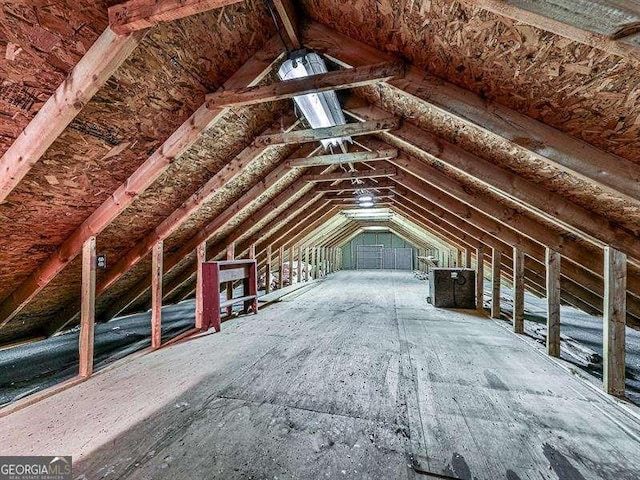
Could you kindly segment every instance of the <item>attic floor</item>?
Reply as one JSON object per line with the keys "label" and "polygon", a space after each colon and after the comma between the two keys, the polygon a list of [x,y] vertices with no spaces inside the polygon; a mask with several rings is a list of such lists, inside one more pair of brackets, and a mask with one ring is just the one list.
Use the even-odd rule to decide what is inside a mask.
{"label": "attic floor", "polygon": [[435,478],[425,472],[465,479],[563,479],[640,479],[640,423],[617,403],[594,390],[496,322],[474,314],[440,310],[425,304],[425,285],[407,272],[341,272],[254,315],[225,322],[222,333],[206,336],[146,355],[104,372],[86,382],[0,420],[0,454],[74,455],[74,478],[163,479],[204,479]]}

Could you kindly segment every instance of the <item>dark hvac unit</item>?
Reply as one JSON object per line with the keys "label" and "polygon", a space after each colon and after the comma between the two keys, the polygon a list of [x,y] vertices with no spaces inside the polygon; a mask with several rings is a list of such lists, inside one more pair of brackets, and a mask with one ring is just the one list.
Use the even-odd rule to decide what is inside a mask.
{"label": "dark hvac unit", "polygon": [[476,309],[475,284],[475,270],[467,268],[433,268],[429,274],[429,291],[427,301],[436,307],[443,308],[451,308],[472,309]]}

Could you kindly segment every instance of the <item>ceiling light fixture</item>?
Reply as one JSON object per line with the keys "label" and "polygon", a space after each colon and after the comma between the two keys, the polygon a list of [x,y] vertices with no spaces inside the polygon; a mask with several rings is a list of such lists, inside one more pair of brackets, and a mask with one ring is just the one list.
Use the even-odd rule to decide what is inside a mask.
{"label": "ceiling light fixture", "polygon": [[363,194],[358,197],[358,201],[361,202],[372,202],[373,200],[373,196],[369,194]]}
{"label": "ceiling light fixture", "polygon": [[359,203],[359,207],[364,208],[369,208],[374,206],[374,203],[371,201],[367,201],[365,202],[361,202]]}
{"label": "ceiling light fixture", "polygon": [[[325,91],[327,92],[312,93],[293,97],[294,101],[312,128],[321,128],[347,124],[335,91]],[[283,81],[305,77],[328,72],[325,62],[317,53],[302,49],[290,53],[289,58],[279,67],[278,76]],[[352,143],[351,137],[340,137],[321,141],[324,148],[339,147],[346,152],[346,142]]]}

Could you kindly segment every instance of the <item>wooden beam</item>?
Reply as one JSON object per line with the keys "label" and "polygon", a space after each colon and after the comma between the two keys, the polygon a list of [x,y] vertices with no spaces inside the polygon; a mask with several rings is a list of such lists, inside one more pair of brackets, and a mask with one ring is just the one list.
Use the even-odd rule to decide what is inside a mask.
{"label": "wooden beam", "polygon": [[0,203],[2,203],[10,193],[27,174],[82,109],[133,51],[142,39],[142,32],[134,35],[118,36],[108,26],[72,70],[69,75],[60,85],[0,159]]}
{"label": "wooden beam", "polygon": [[[506,246],[504,242],[518,246],[530,257],[539,259],[540,264],[537,273],[543,279],[541,283],[544,288],[544,251],[541,244],[546,242],[553,243],[558,248],[562,248],[566,257],[572,261],[563,263],[563,280],[572,280],[571,284],[563,285],[563,291],[572,288],[572,294],[583,297],[585,292],[581,294],[575,292],[576,286],[597,294],[600,299],[589,304],[601,311],[603,290],[602,272],[596,273],[597,266],[602,264],[602,255],[596,255],[600,250],[584,252],[584,247],[568,240],[565,245],[547,231],[545,226],[536,222],[532,225],[528,223],[514,225],[512,220],[518,215],[514,210],[509,216],[511,220],[506,223],[507,228],[497,221],[503,214],[500,209],[493,208],[489,202],[484,202],[481,196],[473,196],[484,208],[486,215],[464,205],[450,196],[438,193],[436,189],[427,186],[421,187],[420,183],[410,178],[403,178],[401,174],[399,178],[403,185],[415,192],[410,194],[399,190],[398,195],[411,200],[416,208],[427,209],[432,212],[434,221],[446,223],[463,229],[482,242],[493,246],[496,239],[506,248],[502,253],[511,257],[511,248]],[[431,177],[435,185],[440,185],[449,192],[457,190],[453,184],[442,183],[443,179]],[[640,304],[637,297],[631,291],[628,300],[638,314],[640,314]],[[632,275],[627,280],[637,281]],[[536,241],[524,236],[531,235]],[[541,237],[536,239],[536,232]]]}
{"label": "wooden beam", "polygon": [[284,267],[285,263],[284,258],[284,247],[280,245],[278,252],[279,261],[278,284],[278,288],[281,289],[284,287]]}
{"label": "wooden beam", "polygon": [[302,265],[303,249],[301,245],[297,245],[297,253],[298,251],[297,258],[297,278],[299,284],[302,280]]}
{"label": "wooden beam", "polygon": [[480,311],[483,310],[484,300],[484,246],[478,246],[476,250],[476,309]]}
{"label": "wooden beam", "polygon": [[272,259],[272,248],[269,244],[266,249],[266,254],[267,258],[265,270],[265,293],[270,293],[271,289],[270,280],[272,264],[271,265]]}
{"label": "wooden beam", "polygon": [[[578,178],[598,186],[612,194],[622,196],[632,202],[638,202],[638,184],[640,180],[640,165],[624,158],[604,151],[508,107],[487,100],[474,93],[447,82],[438,77],[424,73],[424,69],[408,65],[404,79],[393,80],[381,87],[417,101],[428,103],[430,108],[471,128],[490,135],[496,135],[511,144],[513,148],[524,150],[535,158]],[[345,67],[366,65],[392,60],[394,57],[363,43],[358,42],[316,22],[309,22],[304,32],[304,44],[322,53]],[[503,1],[495,0],[495,5],[504,5]]]}
{"label": "wooden beam", "polygon": [[248,258],[251,259],[255,259],[256,257],[256,244],[254,243],[253,242],[250,246],[248,254]]}
{"label": "wooden beam", "polygon": [[342,137],[364,135],[386,131],[393,130],[399,127],[401,121],[396,117],[392,118],[370,121],[351,123],[335,126],[322,128],[301,130],[285,133],[257,136],[254,143],[259,146],[271,146],[306,143]]}
{"label": "wooden beam", "polygon": [[397,174],[397,169],[393,168],[380,168],[382,169],[344,172],[338,172],[322,174],[306,174],[301,177],[301,181],[310,182],[333,182],[339,180],[368,179],[372,178],[391,177]]}
{"label": "wooden beam", "polygon": [[196,290],[195,313],[195,328],[202,329],[204,325],[204,309],[203,296],[204,292],[203,281],[203,270],[202,265],[206,260],[206,241],[198,245],[196,249]]}
{"label": "wooden beam", "polygon": [[161,327],[162,305],[163,253],[163,242],[159,241],[153,246],[152,255],[151,282],[152,308],[151,309],[151,332],[152,348],[157,350],[161,345]]}
{"label": "wooden beam", "polygon": [[513,292],[512,296],[513,300],[513,311],[512,315],[513,327],[515,333],[524,333],[524,282],[525,256],[523,251],[516,247],[513,247]]}
{"label": "wooden beam", "polygon": [[626,267],[627,259],[624,253],[607,246],[604,250],[604,279],[605,283],[604,300],[603,331],[603,349],[604,353],[603,366],[603,386],[607,393],[618,396],[624,396],[625,390],[625,353],[626,287],[627,274]]}
{"label": "wooden beam", "polygon": [[492,250],[492,295],[491,314],[491,318],[499,319],[501,314],[501,265],[502,261],[501,256],[501,251],[494,247]]}
{"label": "wooden beam", "polygon": [[471,268],[472,262],[472,254],[470,249],[465,249],[465,256],[464,254],[465,259],[464,266],[467,268]]}
{"label": "wooden beam", "polygon": [[[580,0],[559,2],[544,0],[517,0],[464,0],[465,2],[497,14],[540,29],[605,51],[623,57],[640,60],[640,38],[637,34],[640,21],[640,13],[635,2],[596,2],[588,0]],[[627,26],[636,26],[631,29]]]}
{"label": "wooden beam", "polygon": [[94,355],[95,300],[96,264],[96,239],[92,236],[84,242],[82,250],[82,274],[81,297],[81,318],[79,340],[79,376],[85,378],[91,376],[93,371]]}
{"label": "wooden beam", "polygon": [[235,242],[232,242],[227,245],[226,252],[226,260],[234,260],[235,258]]}
{"label": "wooden beam", "polygon": [[345,164],[351,163],[380,161],[394,158],[398,155],[398,151],[394,149],[383,149],[383,150],[364,152],[357,152],[315,156],[307,158],[300,158],[288,160],[285,165],[289,168],[319,166]]}
{"label": "wooden beam", "polygon": [[[0,305],[0,327],[7,323],[70,262],[78,255],[85,240],[100,233],[167,169],[175,159],[188,149],[211,124],[226,115],[226,109],[209,110],[203,105],[195,112],[119,187],[20,285]],[[225,88],[235,88],[257,83],[271,71],[273,64],[283,54],[278,40],[272,39],[267,44],[264,49],[256,54],[225,82]]]}
{"label": "wooden beam", "polygon": [[[534,213],[561,227],[570,226],[583,238],[600,247],[603,243],[612,245],[636,259],[640,260],[640,238],[618,224],[555,193],[514,173],[442,139],[408,122],[404,122],[402,127],[391,133],[382,136],[394,147],[401,147],[413,152],[419,157],[426,153],[429,158],[434,158],[457,170],[458,172],[497,190],[506,198],[513,199],[530,209]],[[374,107],[367,107],[350,110],[356,118],[369,121],[388,117],[389,113]],[[392,163],[414,161],[400,154]],[[381,145],[375,142],[376,147]]]}
{"label": "wooden beam", "polygon": [[403,77],[404,71],[404,64],[397,62],[386,62],[380,64],[337,70],[301,78],[277,82],[268,85],[248,87],[234,90],[228,90],[207,94],[205,99],[210,109],[234,106],[246,106],[292,98],[298,95],[355,88],[387,81],[393,78]]}
{"label": "wooden beam", "polygon": [[372,190],[379,189],[387,189],[396,187],[398,185],[389,179],[385,178],[376,181],[378,182],[369,181],[365,183],[356,184],[345,182],[341,182],[335,185],[317,185],[315,189],[316,192],[322,192],[326,193],[346,191],[351,192],[362,189]]}
{"label": "wooden beam", "polygon": [[299,31],[297,17],[294,5],[292,0],[273,0],[273,3],[279,16],[286,35],[286,42],[291,49],[296,50],[301,48],[301,42],[299,36]]}
{"label": "wooden beam", "polygon": [[194,15],[243,1],[244,0],[129,0],[122,3],[114,5],[108,8],[110,26],[117,34],[125,34],[139,30],[149,28],[161,22],[167,22]]}
{"label": "wooden beam", "polygon": [[545,256],[546,274],[547,321],[547,336],[546,345],[548,354],[555,357],[560,357],[560,299],[561,255],[557,252],[549,248],[546,248]]}

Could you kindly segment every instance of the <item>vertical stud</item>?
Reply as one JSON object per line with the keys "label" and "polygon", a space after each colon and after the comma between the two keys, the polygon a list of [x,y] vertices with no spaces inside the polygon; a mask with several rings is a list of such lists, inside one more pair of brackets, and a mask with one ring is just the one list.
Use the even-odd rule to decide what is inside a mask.
{"label": "vertical stud", "polygon": [[255,243],[253,244],[251,244],[249,248],[249,259],[255,259],[256,257],[256,247]]}
{"label": "vertical stud", "polygon": [[547,248],[545,257],[546,265],[546,281],[547,303],[547,353],[552,356],[560,357],[560,286],[561,264],[561,255],[557,252]]}
{"label": "vertical stud", "polygon": [[603,321],[603,348],[604,352],[603,369],[603,386],[607,393],[618,396],[623,396],[625,392],[625,338],[626,308],[627,258],[625,254],[607,246],[604,250],[604,290]]}
{"label": "vertical stud", "polygon": [[476,310],[483,310],[484,298],[484,247],[479,245],[476,249],[477,266],[476,267]]}
{"label": "vertical stud", "polygon": [[501,294],[501,252],[497,249],[493,247],[492,254],[492,290],[491,313],[491,317],[496,319],[500,318],[501,310],[500,302]]}
{"label": "vertical stud", "polygon": [[297,262],[297,281],[299,284],[302,280],[302,259],[303,251],[302,246],[298,246],[297,249],[298,249]]}
{"label": "vertical stud", "polygon": [[513,249],[513,327],[515,333],[524,333],[524,253],[515,246]]}
{"label": "vertical stud", "polygon": [[265,293],[270,293],[271,289],[271,280],[270,282],[271,273],[272,249],[271,245],[268,245],[266,251],[265,275]]}
{"label": "vertical stud", "polygon": [[95,304],[96,268],[96,241],[95,237],[91,237],[84,242],[82,252],[82,274],[81,297],[81,318],[79,340],[79,375],[82,377],[90,377],[93,371],[94,351]]}
{"label": "vertical stud", "polygon": [[161,326],[162,304],[162,288],[163,266],[163,241],[159,240],[153,245],[152,252],[151,285],[152,302],[151,315],[151,344],[153,349],[158,349],[161,345]]}
{"label": "vertical stud", "polygon": [[203,270],[202,265],[206,260],[206,242],[202,242],[196,249],[197,265],[196,288],[196,298],[195,321],[195,328],[202,329],[204,325],[203,289]]}
{"label": "vertical stud", "polygon": [[284,285],[284,267],[285,263],[284,254],[284,247],[280,245],[278,253],[279,264],[278,281],[278,289],[282,289]]}

